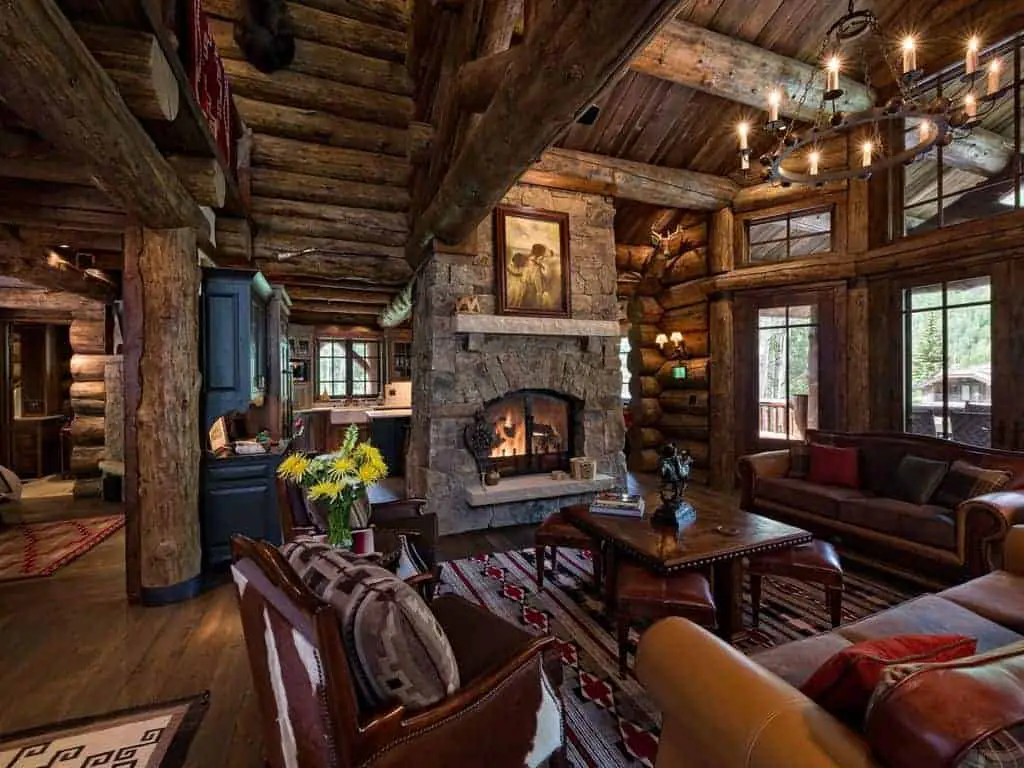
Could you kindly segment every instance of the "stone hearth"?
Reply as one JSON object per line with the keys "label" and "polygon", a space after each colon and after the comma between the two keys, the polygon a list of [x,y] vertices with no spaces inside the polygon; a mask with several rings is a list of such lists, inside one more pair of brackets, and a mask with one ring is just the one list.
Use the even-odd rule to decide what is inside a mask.
{"label": "stone hearth", "polygon": [[[508,204],[569,213],[572,305],[571,320],[497,316],[492,219],[481,224],[471,241],[454,248],[438,248],[419,278],[414,313],[412,429],[406,474],[409,493],[429,499],[429,510],[438,513],[442,533],[539,521],[563,505],[587,501],[596,490],[625,482],[624,435],[616,296],[614,209],[610,198],[519,185],[504,198]],[[575,401],[574,453],[595,459],[602,478],[588,486],[564,480],[564,488],[552,488],[547,476],[525,476],[501,481],[493,490],[496,503],[486,503],[475,461],[464,445],[463,432],[486,403],[518,390],[547,390]],[[478,298],[483,314],[455,316],[456,299],[473,295]],[[513,480],[528,490],[518,496],[510,484]]]}

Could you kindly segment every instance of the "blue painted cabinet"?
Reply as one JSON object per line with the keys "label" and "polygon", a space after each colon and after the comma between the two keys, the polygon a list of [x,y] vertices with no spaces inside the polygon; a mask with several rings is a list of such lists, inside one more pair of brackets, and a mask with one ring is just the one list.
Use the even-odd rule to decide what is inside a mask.
{"label": "blue painted cabinet", "polygon": [[283,542],[276,495],[275,472],[283,457],[277,453],[216,459],[208,457],[204,460],[201,508],[201,533],[204,568],[215,569],[231,561],[230,537],[237,532],[254,539],[265,540],[279,546]]}

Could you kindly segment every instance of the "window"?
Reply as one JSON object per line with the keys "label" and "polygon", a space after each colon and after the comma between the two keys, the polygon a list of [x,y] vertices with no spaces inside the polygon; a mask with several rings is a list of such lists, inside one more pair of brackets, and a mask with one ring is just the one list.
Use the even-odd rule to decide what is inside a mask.
{"label": "window", "polygon": [[621,337],[620,342],[619,349],[620,367],[622,375],[621,398],[624,402],[629,402],[631,398],[630,389],[631,374],[628,364],[628,357],[630,350],[630,344],[627,337]]}
{"label": "window", "polygon": [[799,258],[832,251],[833,212],[831,208],[797,211],[780,216],[747,221],[748,261],[754,263],[772,262]]}
{"label": "window", "polygon": [[[926,102],[936,99],[947,99],[959,108],[970,91],[976,96],[978,122],[969,132],[959,131],[949,146],[938,146],[926,156],[904,168],[903,216],[905,233],[909,235],[995,215],[1024,206],[1024,198],[1021,194],[1021,118],[1013,104],[1023,84],[1013,76],[1023,64],[1021,47],[1024,37],[1017,37],[980,53],[977,83],[964,76],[964,63],[947,69],[921,84],[916,93]],[[992,103],[983,99],[988,90],[988,70],[994,60],[1000,62],[1001,75],[997,75],[998,86],[1006,91]],[[904,144],[908,148],[918,144],[922,128],[919,121],[907,121]]]}
{"label": "window", "polygon": [[761,308],[758,313],[758,383],[759,399],[758,428],[760,438],[784,440],[803,440],[808,430],[818,426],[818,375],[817,366],[818,330],[817,307],[813,305]]}
{"label": "window", "polygon": [[916,434],[944,437],[972,445],[989,446],[991,441],[991,290],[989,277],[984,277],[915,287],[904,291],[903,303],[905,406],[905,431]]}
{"label": "window", "polygon": [[381,351],[379,341],[368,340],[320,339],[318,346],[318,378],[317,385],[321,397],[335,398],[354,397],[376,397],[380,390]]}

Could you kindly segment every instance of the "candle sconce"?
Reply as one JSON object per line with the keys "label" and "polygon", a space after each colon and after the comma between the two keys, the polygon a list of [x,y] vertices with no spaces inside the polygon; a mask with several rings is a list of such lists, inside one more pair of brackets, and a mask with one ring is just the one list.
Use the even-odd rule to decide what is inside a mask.
{"label": "candle sconce", "polygon": [[684,360],[688,359],[689,355],[686,349],[682,333],[678,331],[674,331],[670,337],[663,333],[658,334],[655,341],[667,359]]}

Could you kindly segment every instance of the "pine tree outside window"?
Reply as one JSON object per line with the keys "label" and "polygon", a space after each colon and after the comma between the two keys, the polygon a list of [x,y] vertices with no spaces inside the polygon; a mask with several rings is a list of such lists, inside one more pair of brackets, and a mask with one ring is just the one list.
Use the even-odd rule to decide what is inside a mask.
{"label": "pine tree outside window", "polygon": [[904,360],[904,430],[910,433],[947,438],[972,445],[987,446],[991,444],[991,280],[985,277],[919,286],[904,291],[903,304]]}
{"label": "pine tree outside window", "polygon": [[804,440],[807,430],[818,427],[818,328],[817,307],[812,305],[761,308],[758,314],[758,378],[759,400],[759,434],[761,438],[784,440]]}

